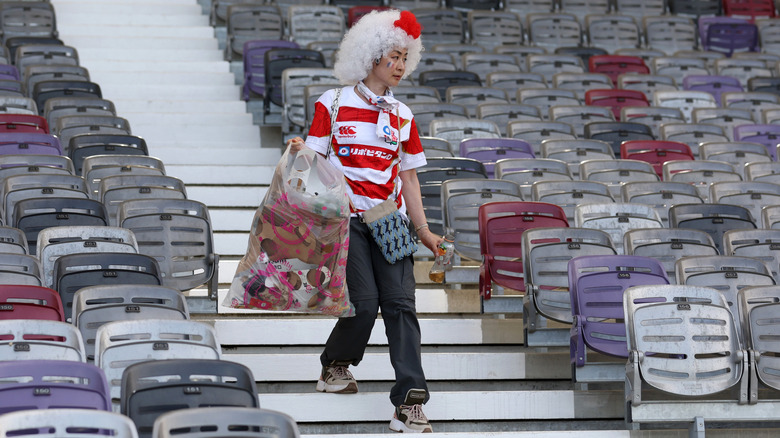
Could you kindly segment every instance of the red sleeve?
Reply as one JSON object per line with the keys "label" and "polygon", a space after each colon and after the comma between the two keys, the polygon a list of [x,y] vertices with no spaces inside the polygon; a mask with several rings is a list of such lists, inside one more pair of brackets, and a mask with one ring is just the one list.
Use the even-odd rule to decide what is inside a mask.
{"label": "red sleeve", "polygon": [[308,135],[320,138],[329,136],[331,132],[331,119],[329,111],[319,100],[315,104],[315,112]]}
{"label": "red sleeve", "polygon": [[414,155],[423,152],[423,148],[419,137],[419,133],[414,119],[412,119],[411,124],[409,137],[407,141],[403,143],[404,152],[410,155]]}

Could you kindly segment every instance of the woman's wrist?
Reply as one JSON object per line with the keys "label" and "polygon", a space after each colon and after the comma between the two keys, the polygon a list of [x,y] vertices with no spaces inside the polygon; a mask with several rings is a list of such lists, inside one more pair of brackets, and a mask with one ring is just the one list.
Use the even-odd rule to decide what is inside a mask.
{"label": "woman's wrist", "polygon": [[422,224],[415,226],[414,230],[418,233],[422,230],[425,229],[429,229],[429,226],[427,222],[422,223]]}

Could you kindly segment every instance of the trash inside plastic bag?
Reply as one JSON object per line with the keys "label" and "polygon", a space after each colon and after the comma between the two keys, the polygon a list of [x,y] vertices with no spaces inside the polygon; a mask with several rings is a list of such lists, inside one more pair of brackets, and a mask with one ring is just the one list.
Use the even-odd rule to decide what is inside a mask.
{"label": "trash inside plastic bag", "polygon": [[349,300],[345,276],[348,244],[350,208],[343,175],[322,157],[310,149],[304,149],[292,155],[288,148],[277,165],[273,179],[263,202],[254,216],[246,255],[240,262],[223,305],[227,307],[326,314],[341,317],[354,316],[354,308]]}

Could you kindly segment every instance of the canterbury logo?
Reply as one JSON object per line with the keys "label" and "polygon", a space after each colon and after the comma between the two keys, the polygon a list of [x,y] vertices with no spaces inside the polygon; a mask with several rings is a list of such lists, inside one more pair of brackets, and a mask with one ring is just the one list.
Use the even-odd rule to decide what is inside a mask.
{"label": "canterbury logo", "polygon": [[339,134],[342,135],[357,135],[356,130],[354,126],[342,126],[340,127],[339,128]]}

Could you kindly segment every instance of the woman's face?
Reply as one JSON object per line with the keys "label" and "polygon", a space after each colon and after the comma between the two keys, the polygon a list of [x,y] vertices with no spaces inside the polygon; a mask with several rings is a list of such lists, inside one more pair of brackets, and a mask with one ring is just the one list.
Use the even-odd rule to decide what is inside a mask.
{"label": "woman's face", "polygon": [[404,48],[391,50],[386,56],[381,58],[379,64],[375,64],[368,76],[388,88],[397,86],[405,73],[407,54],[408,50]]}

